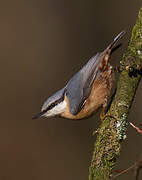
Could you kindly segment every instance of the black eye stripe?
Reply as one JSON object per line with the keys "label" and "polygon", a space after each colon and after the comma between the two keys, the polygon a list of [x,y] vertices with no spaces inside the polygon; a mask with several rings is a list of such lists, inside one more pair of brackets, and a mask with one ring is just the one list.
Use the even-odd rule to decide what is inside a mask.
{"label": "black eye stripe", "polygon": [[49,105],[44,111],[46,112],[50,110],[63,101],[64,101],[64,96],[62,97]]}

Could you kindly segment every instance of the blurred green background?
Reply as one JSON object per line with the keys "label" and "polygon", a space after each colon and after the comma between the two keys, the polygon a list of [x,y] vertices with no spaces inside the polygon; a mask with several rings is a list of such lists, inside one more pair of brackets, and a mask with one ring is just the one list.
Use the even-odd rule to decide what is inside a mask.
{"label": "blurred green background", "polygon": [[[99,114],[89,119],[81,121],[72,121],[56,118],[47,119],[43,118],[35,121],[31,119],[33,115],[40,111],[40,108],[45,99],[64,86],[74,73],[78,71],[88,60],[92,56],[98,51],[102,51],[115,36],[123,29],[128,32],[122,40],[123,44],[112,56],[112,65],[119,65],[119,61],[128,44],[132,28],[135,23],[139,9],[141,4],[140,0],[131,1],[129,0],[121,1],[108,0],[110,1],[94,0],[74,0],[70,1],[60,0],[24,0],[6,0],[0,2],[0,60],[1,64],[0,69],[1,94],[0,107],[1,112],[0,135],[0,180],[53,180],[57,179],[62,180],[86,180],[88,177],[88,168],[90,164],[95,137],[92,137],[93,130],[98,128],[100,123]],[[139,156],[142,150],[142,137],[133,129],[129,125],[127,139],[123,142],[121,155],[117,163],[116,169],[124,169],[130,166]],[[137,126],[141,122],[142,90],[141,82],[129,117],[129,121],[134,122]],[[116,179],[122,180],[133,179],[133,171]]]}

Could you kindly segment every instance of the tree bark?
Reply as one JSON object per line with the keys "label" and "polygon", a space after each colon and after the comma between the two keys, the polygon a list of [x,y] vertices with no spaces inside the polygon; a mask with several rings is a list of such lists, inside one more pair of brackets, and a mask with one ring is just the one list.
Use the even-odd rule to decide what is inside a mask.
{"label": "tree bark", "polygon": [[139,12],[138,18],[134,27],[132,31],[132,35],[127,49],[120,62],[120,67],[122,70],[120,74],[115,95],[108,111],[109,117],[105,117],[100,127],[97,131],[98,135],[95,143],[94,148],[91,164],[89,171],[89,180],[107,180],[111,178],[112,169],[115,165],[116,161],[120,154],[121,142],[126,138],[127,120],[130,109],[137,89],[139,83],[141,78],[142,62],[142,6]]}

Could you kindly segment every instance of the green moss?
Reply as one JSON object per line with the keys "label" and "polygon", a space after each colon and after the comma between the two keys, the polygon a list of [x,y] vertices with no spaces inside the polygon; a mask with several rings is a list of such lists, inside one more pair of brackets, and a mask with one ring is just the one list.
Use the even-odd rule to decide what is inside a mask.
{"label": "green moss", "polygon": [[[91,172],[92,170],[94,175],[95,173],[95,180],[96,178],[96,177],[108,179],[109,175],[110,176],[109,172],[106,176],[106,173],[111,171],[111,170],[114,165],[114,163],[119,154],[120,148],[119,140],[118,140],[117,136],[118,136],[117,134],[115,121],[116,121],[113,117],[111,122],[109,119],[110,118],[106,118],[103,123],[100,129],[99,130],[99,135],[96,141],[95,146],[95,150],[93,155],[93,159],[95,159],[95,161],[92,161],[90,169]],[[93,168],[94,166],[96,167],[95,170],[95,172]],[[101,152],[100,150],[101,148]],[[101,172],[100,170],[101,168]]]}
{"label": "green moss", "polygon": [[136,22],[136,24],[133,29],[131,38],[130,43],[128,47],[129,51],[130,49],[131,55],[132,55],[136,56],[142,60],[142,7],[139,12],[138,18]]}
{"label": "green moss", "polygon": [[112,168],[114,167],[117,158],[119,157],[120,153],[121,141],[126,138],[127,122],[128,115],[139,83],[141,77],[138,73],[134,75],[130,76],[130,73],[137,70],[142,68],[142,7],[139,13],[138,18],[132,32],[132,36],[127,50],[120,62],[124,70],[121,73],[117,85],[117,89],[116,93],[109,110],[110,117],[106,117],[97,131],[98,133],[97,139],[95,143],[93,155],[91,163],[89,176],[89,180],[108,180],[111,175]]}
{"label": "green moss", "polygon": [[127,127],[126,129],[127,123],[126,118],[127,120],[127,115],[125,113],[123,114],[122,115],[119,120],[119,121],[116,122],[116,129],[118,136],[119,140],[123,140],[126,139],[126,131]]}

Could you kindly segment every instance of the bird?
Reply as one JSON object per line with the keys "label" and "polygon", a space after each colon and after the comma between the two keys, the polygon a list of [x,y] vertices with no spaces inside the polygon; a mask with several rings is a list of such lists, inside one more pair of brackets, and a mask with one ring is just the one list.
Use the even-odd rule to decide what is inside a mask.
{"label": "bird", "polygon": [[42,117],[60,117],[75,120],[79,120],[87,118],[93,115],[100,108],[102,108],[100,115],[100,118],[103,119],[107,105],[111,92],[114,79],[114,68],[110,64],[110,59],[111,53],[119,39],[125,34],[125,31],[121,31],[113,40],[107,47],[104,51],[98,53],[94,56],[75,74],[62,89],[59,90],[45,101],[41,109],[41,112],[34,116],[32,119],[36,119]]}

